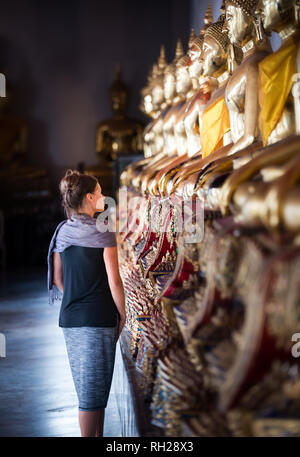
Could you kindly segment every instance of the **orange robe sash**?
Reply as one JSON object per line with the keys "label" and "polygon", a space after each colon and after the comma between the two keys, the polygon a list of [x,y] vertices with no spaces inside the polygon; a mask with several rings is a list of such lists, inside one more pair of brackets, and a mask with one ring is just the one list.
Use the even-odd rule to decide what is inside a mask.
{"label": "orange robe sash", "polygon": [[223,138],[225,134],[230,130],[230,122],[229,113],[223,96],[205,110],[202,116],[202,121],[201,132],[200,139],[201,137],[202,158],[206,157],[223,146]]}

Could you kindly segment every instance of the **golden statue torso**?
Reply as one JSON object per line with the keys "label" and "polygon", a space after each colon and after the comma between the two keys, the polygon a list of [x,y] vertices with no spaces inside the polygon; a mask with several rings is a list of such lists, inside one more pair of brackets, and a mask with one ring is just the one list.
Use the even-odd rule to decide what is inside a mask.
{"label": "golden statue torso", "polygon": [[140,152],[142,147],[142,138],[143,128],[142,124],[137,121],[124,118],[120,119],[114,119],[102,122],[98,125],[97,132],[97,143],[96,150],[99,155],[103,154],[107,155],[113,159],[115,159],[117,155],[135,153]]}

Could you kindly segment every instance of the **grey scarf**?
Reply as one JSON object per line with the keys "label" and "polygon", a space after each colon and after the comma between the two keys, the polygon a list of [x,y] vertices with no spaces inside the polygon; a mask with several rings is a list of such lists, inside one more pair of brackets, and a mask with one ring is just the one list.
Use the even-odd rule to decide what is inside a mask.
{"label": "grey scarf", "polygon": [[53,284],[53,252],[62,252],[70,246],[74,245],[79,246],[100,248],[117,246],[116,237],[115,232],[108,231],[104,232],[100,232],[97,227],[97,220],[94,218],[86,214],[75,214],[59,223],[51,239],[47,258],[48,268],[48,286],[49,304],[53,304],[55,300],[61,300],[63,295],[59,289]]}

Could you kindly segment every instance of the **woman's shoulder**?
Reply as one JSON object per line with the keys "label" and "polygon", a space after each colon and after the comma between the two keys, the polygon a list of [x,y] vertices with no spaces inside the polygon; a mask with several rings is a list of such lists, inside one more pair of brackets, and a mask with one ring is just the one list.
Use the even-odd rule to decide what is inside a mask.
{"label": "woman's shoulder", "polygon": [[109,247],[116,247],[117,245],[116,233],[111,231],[108,231],[100,233],[101,248],[102,247],[104,248]]}

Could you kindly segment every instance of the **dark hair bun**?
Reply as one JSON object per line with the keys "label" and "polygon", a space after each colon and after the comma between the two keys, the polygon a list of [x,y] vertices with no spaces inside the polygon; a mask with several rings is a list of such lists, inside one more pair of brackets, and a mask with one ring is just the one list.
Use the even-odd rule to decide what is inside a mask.
{"label": "dark hair bun", "polygon": [[62,197],[62,205],[68,218],[72,213],[76,212],[81,206],[84,198],[86,194],[94,192],[96,186],[98,181],[96,177],[68,168],[64,176],[61,180],[59,185],[59,189]]}
{"label": "dark hair bun", "polygon": [[61,194],[65,194],[68,191],[73,191],[77,186],[79,182],[80,177],[80,173],[76,170],[68,169],[65,174],[65,175],[62,179],[60,185],[60,190]]}

